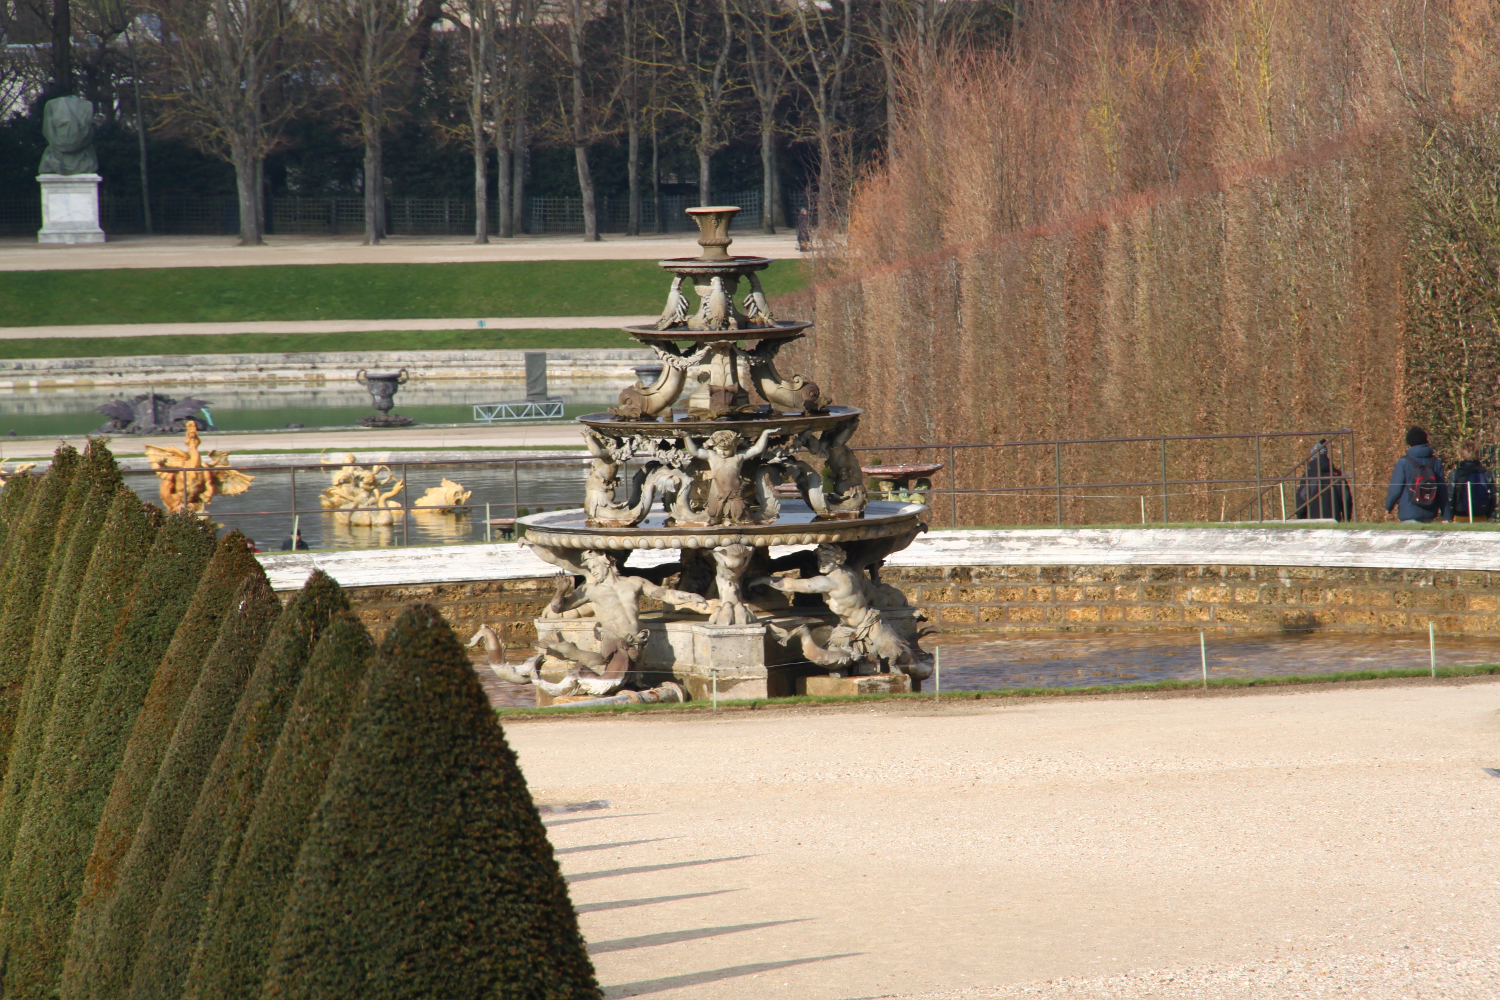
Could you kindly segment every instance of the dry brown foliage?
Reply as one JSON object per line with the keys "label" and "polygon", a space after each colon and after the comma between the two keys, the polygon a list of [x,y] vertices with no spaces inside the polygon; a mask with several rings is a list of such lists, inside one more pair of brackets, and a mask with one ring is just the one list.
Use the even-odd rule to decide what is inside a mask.
{"label": "dry brown foliage", "polygon": [[[1500,263],[1500,121],[1478,109],[1500,93],[1499,3],[1431,0],[1070,0],[1022,21],[1010,48],[951,62],[921,88],[895,124],[889,161],[867,178],[851,200],[847,231],[835,252],[819,252],[812,304],[819,326],[802,350],[802,369],[818,374],[836,400],[868,408],[863,441],[1005,441],[1353,428],[1357,454],[1333,457],[1358,483],[1361,519],[1379,517],[1384,483],[1409,420],[1430,423],[1440,449],[1489,429],[1500,367],[1493,345]],[[1152,479],[1161,475],[1160,445],[1072,446],[1060,449],[1064,480],[1075,483]],[[1053,450],[981,450],[962,458],[958,486],[1034,485],[1054,481]],[[1186,480],[1255,477],[1252,444],[1171,444],[1167,478]],[[960,503],[960,523],[1029,523],[1055,516],[1055,495]],[[1136,490],[1128,500],[1068,500],[1064,519],[1075,523],[1135,520],[1143,492],[1149,519],[1161,519],[1160,491]],[[1253,488],[1170,500],[1172,519],[1218,520],[1253,497]],[[1292,438],[1264,446],[1265,476],[1294,469],[1314,442]]]}

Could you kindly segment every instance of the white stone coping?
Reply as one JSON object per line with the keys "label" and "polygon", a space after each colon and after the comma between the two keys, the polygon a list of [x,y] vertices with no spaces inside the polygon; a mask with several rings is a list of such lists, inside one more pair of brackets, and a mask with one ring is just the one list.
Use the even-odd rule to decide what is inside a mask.
{"label": "white stone coping", "polygon": [[[1500,532],[1294,528],[1064,529],[962,530],[931,532],[888,560],[891,567],[1031,565],[1226,565],[1500,571]],[[298,589],[314,568],[321,568],[345,587],[419,585],[549,577],[557,570],[517,543],[294,553],[266,553],[259,557],[276,591]],[[629,565],[646,566],[677,559],[676,551],[637,551],[630,554]],[[772,549],[775,556],[806,546]]]}

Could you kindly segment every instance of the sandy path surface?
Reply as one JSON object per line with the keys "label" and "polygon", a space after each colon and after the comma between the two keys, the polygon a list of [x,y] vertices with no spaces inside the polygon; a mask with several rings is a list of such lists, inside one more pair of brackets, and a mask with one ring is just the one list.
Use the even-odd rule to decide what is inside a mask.
{"label": "sandy path surface", "polygon": [[1500,995],[1499,780],[1482,769],[1500,766],[1500,683],[1422,683],[1208,697],[1018,701],[1004,706],[770,711],[698,716],[512,721],[505,724],[538,802],[610,801],[611,809],[552,819],[549,824],[607,995],[688,998],[1047,997],[1492,997]]}
{"label": "sandy path surface", "polygon": [[[598,242],[584,242],[581,236],[527,236],[477,245],[469,238],[394,237],[372,248],[351,237],[268,236],[262,247],[239,247],[234,236],[121,236],[101,245],[39,246],[34,239],[0,240],[0,270],[242,266],[279,264],[433,263],[545,260],[600,260],[653,259],[690,254],[696,235],[681,233],[635,237],[607,234]],[[794,234],[788,233],[772,236],[735,231],[733,253],[787,259],[799,256]]]}

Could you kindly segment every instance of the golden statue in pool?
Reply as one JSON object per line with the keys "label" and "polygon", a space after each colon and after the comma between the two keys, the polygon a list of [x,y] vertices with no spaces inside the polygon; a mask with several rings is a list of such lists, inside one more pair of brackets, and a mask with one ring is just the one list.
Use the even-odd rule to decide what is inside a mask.
{"label": "golden statue in pool", "polygon": [[170,514],[184,509],[200,515],[217,495],[236,495],[248,489],[254,477],[229,467],[229,452],[213,450],[203,453],[200,449],[200,439],[196,421],[188,420],[185,426],[185,450],[147,445],[144,449],[150,464],[160,479],[159,494],[163,505]]}

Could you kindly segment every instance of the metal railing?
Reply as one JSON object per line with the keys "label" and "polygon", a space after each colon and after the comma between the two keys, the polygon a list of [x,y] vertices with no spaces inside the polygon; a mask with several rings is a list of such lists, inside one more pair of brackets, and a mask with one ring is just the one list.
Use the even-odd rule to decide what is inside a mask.
{"label": "metal railing", "polygon": [[[1325,431],[1024,441],[1020,442],[871,445],[853,449],[862,454],[919,452],[946,461],[933,487],[923,493],[938,527],[988,524],[1089,524],[1133,522],[1138,510],[1140,523],[1285,519],[1296,512],[1296,495],[1288,504],[1286,487],[1309,481],[1304,464],[1286,461],[1289,449],[1303,454],[1303,442],[1324,442],[1331,460],[1342,472],[1354,464],[1354,433],[1348,429]],[[364,469],[382,465],[406,484],[389,508],[393,518],[388,544],[410,545],[414,534],[411,514],[423,510],[414,500],[413,472],[489,472],[473,485],[475,496],[464,505],[472,511],[487,508],[483,531],[471,520],[466,541],[484,541],[496,513],[519,517],[522,512],[582,506],[585,455],[364,463]],[[340,465],[308,463],[237,467],[251,475],[286,474],[286,487],[272,486],[287,502],[245,509],[243,500],[216,498],[207,514],[232,526],[277,518],[346,518],[354,511],[381,510],[371,506],[333,511],[306,500],[309,473],[316,474],[319,493]],[[1154,476],[1065,476],[1069,467],[1098,468],[1110,460],[1100,458],[1103,449],[1134,449],[1136,470],[1149,461]],[[1214,471],[1234,466],[1222,453],[1203,476],[1176,475],[1174,468],[1194,460],[1194,448],[1222,450],[1236,444],[1246,449],[1244,475]],[[522,469],[569,469],[568,483],[523,483]],[[1004,482],[1007,471],[1050,466],[1048,481]],[[1319,489],[1302,498],[1310,508],[1328,487],[1312,476]],[[1009,503],[1019,516],[997,517],[995,503]],[[125,476],[156,478],[157,470],[126,470]],[[1347,474],[1335,484],[1348,486],[1353,501],[1356,482]],[[154,487],[141,484],[137,491],[149,498]]]}
{"label": "metal railing", "polygon": [[561,399],[539,401],[522,401],[485,404],[473,404],[473,420],[477,422],[490,423],[499,421],[562,418],[564,414],[564,404]]}
{"label": "metal railing", "polygon": [[[910,453],[948,459],[939,480],[946,479],[948,485],[927,491],[935,514],[943,497],[949,527],[961,527],[960,500],[969,501],[968,524],[1117,523],[1127,518],[1069,517],[1069,507],[1090,513],[1128,502],[1139,505],[1141,523],[1168,523],[1176,515],[1179,521],[1236,521],[1252,506],[1255,520],[1266,521],[1266,496],[1278,491],[1283,499],[1282,520],[1287,520],[1284,502],[1286,484],[1297,484],[1310,453],[1297,443],[1326,440],[1330,456],[1342,471],[1354,464],[1354,431],[1344,428],[1336,430],[1197,435],[1167,435],[981,443],[975,442],[916,445],[873,445],[852,448],[857,454]],[[1078,451],[1132,446],[1139,451],[1131,461],[1114,464],[1141,469],[1149,462],[1156,474],[1149,476],[1073,479],[1063,473],[1068,466],[1111,467],[1111,462],[1079,460]],[[1252,447],[1243,475],[1208,474],[1192,477],[1171,474],[1172,465],[1183,465],[1184,456],[1171,454],[1189,445],[1205,445],[1219,452],[1196,463],[1203,467],[1221,469],[1234,465],[1222,456],[1223,445],[1238,442]],[[1044,464],[1052,467],[1051,481],[996,483],[995,468],[1035,468]],[[985,516],[985,499],[1028,500],[1024,511],[1014,502],[1019,517]],[[1267,443],[1290,444],[1304,457],[1292,462],[1279,453],[1267,473]],[[962,487],[959,456],[967,456],[979,477],[990,481]],[[1192,508],[1215,496],[1222,500],[1218,517],[1200,516]],[[1236,498],[1235,517],[1229,517],[1229,496],[1248,493],[1248,502]],[[1354,479],[1345,475],[1354,502]],[[1044,515],[1038,500],[1051,509]]]}

